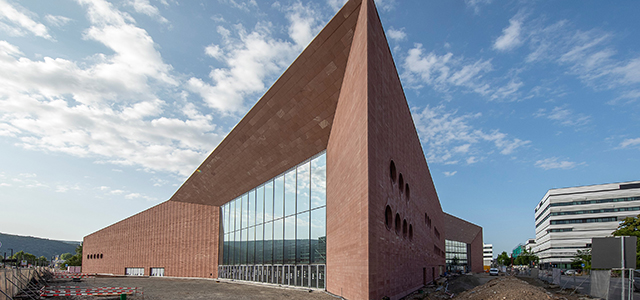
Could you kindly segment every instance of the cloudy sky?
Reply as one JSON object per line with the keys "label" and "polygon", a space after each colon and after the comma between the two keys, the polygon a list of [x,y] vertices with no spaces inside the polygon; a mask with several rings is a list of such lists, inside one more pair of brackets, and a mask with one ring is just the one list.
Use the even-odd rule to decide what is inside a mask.
{"label": "cloudy sky", "polygon": [[[177,1],[173,0],[78,0],[32,1],[0,0],[0,232],[79,241],[84,236],[168,199],[261,96],[343,4],[344,0],[309,1],[303,0],[256,1],[246,0]],[[640,26],[638,1],[618,1],[615,6],[603,1],[493,1],[489,0],[423,1],[377,0],[377,4],[444,211],[483,226],[485,242],[494,244],[496,252],[510,250],[534,235],[534,207],[549,188],[640,180]]]}

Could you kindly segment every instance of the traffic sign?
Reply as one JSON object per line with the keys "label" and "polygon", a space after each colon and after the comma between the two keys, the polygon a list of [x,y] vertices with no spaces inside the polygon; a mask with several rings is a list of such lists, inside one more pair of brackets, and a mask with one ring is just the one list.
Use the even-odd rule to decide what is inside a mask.
{"label": "traffic sign", "polygon": [[585,264],[583,262],[582,265],[583,269],[585,266]]}

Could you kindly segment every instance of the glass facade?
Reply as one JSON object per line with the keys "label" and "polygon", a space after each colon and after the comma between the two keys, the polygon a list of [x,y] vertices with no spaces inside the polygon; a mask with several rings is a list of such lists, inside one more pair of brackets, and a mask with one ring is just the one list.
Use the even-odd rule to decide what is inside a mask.
{"label": "glass facade", "polygon": [[326,237],[326,153],[323,152],[257,187],[222,206],[223,252],[218,277],[224,278],[325,289]]}
{"label": "glass facade", "polygon": [[446,260],[447,272],[468,272],[469,268],[468,261],[469,245],[463,242],[449,240],[445,240]]}

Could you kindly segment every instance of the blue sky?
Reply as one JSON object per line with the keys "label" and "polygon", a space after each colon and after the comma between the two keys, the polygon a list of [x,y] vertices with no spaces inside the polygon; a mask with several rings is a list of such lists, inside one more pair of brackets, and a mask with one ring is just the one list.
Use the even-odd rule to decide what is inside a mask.
{"label": "blue sky", "polygon": [[[133,0],[24,1],[0,0],[0,232],[73,241],[170,198],[177,188],[226,135],[345,2],[340,0],[313,1],[291,0],[269,1],[220,0],[214,1]],[[640,22],[636,15],[640,1],[618,1],[615,6],[603,1],[421,1],[378,0],[377,5],[444,211],[483,226],[485,243],[493,243],[495,252],[508,251],[534,235],[533,208],[549,188],[639,180],[640,163]]]}

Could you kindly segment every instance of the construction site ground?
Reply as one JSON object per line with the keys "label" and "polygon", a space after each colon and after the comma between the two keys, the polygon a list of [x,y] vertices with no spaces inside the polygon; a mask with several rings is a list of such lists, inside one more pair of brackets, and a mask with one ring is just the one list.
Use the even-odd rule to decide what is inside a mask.
{"label": "construction site ground", "polygon": [[520,299],[535,300],[543,300],[558,299],[571,300],[594,299],[584,294],[572,294],[573,290],[562,290],[559,286],[550,285],[536,278],[508,276],[490,276],[487,274],[474,274],[472,275],[461,275],[449,278],[446,282],[443,280],[438,284],[425,287],[404,298],[404,300],[429,299],[430,300],[440,299],[479,300],[512,300]]}
{"label": "construction site ground", "polygon": [[[87,279],[77,282],[59,280],[50,284],[60,286],[105,287],[138,287],[141,293],[134,295],[128,295],[126,299],[137,300],[143,299],[152,300],[187,299],[185,300],[208,299],[302,299],[335,300],[336,297],[319,290],[275,286],[271,285],[267,286],[259,284],[202,279],[189,279],[162,277],[100,277]],[[592,298],[583,294],[571,294],[572,290],[561,290],[559,287],[547,284],[537,278],[506,276],[493,277],[486,274],[474,274],[454,276],[423,288],[407,296],[403,300],[428,299],[432,300],[441,299],[506,300],[510,299],[547,300],[552,299],[579,300]],[[71,299],[78,300],[99,299],[104,300],[121,298],[117,296],[67,296],[47,298],[52,300]]]}
{"label": "construction site ground", "polygon": [[[103,287],[138,287],[142,294],[134,295],[127,295],[127,299],[136,300],[173,300],[177,299],[188,300],[211,299],[300,299],[323,300],[336,300],[335,297],[320,290],[299,289],[288,287],[267,286],[256,284],[203,279],[189,279],[162,277],[99,277],[95,278],[84,279],[80,282],[64,281],[59,280],[51,283],[51,285],[64,286]],[[82,300],[97,299],[101,300],[120,299],[120,296],[68,296],[64,297],[51,297],[46,299],[56,300],[67,299]]]}

